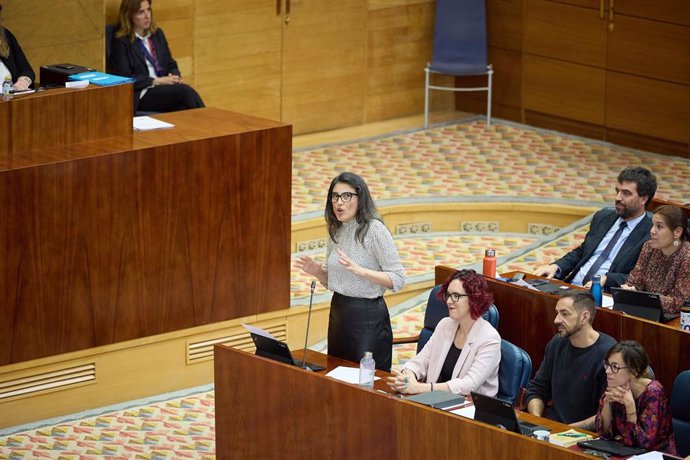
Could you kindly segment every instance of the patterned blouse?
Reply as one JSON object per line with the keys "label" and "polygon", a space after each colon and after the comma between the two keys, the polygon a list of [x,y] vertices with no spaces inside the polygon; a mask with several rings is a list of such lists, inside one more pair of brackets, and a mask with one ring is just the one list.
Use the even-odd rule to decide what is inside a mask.
{"label": "patterned blouse", "polygon": [[629,276],[626,283],[634,287],[638,290],[653,292],[661,294],[662,309],[667,313],[678,313],[685,300],[690,300],[690,242],[684,241],[677,251],[666,257],[660,250],[652,248],[648,240],[643,246],[636,264]]}
{"label": "patterned blouse", "polygon": [[405,286],[405,273],[391,234],[385,225],[380,220],[372,219],[364,239],[364,245],[354,237],[358,224],[354,218],[352,221],[344,223],[338,230],[336,235],[337,243],[330,239],[327,246],[326,268],[328,275],[328,289],[346,296],[373,299],[383,295],[387,288],[355,275],[342,266],[338,261],[339,257],[336,250],[341,249],[353,261],[362,267],[376,271],[383,271],[388,273],[393,284],[392,292],[398,292]]}
{"label": "patterned blouse", "polygon": [[604,429],[601,417],[605,402],[605,393],[601,396],[595,423],[597,432],[602,438],[613,439],[620,439],[625,446],[639,447],[649,450],[656,450],[676,455],[676,448],[672,428],[672,422],[669,404],[660,381],[654,380],[649,383],[636,400],[637,422],[628,422],[625,407],[622,403],[613,403],[611,408],[612,414],[611,431],[607,433]]}

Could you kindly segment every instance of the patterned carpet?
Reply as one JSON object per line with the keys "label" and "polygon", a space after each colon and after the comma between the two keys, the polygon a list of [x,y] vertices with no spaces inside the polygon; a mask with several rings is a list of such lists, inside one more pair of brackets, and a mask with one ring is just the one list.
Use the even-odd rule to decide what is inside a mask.
{"label": "patterned carpet", "polygon": [[[483,121],[472,121],[427,130],[396,134],[360,142],[295,151],[293,169],[293,221],[316,217],[322,214],[323,197],[331,178],[344,169],[357,172],[367,179],[379,207],[411,200],[421,201],[457,197],[487,197],[534,199],[573,204],[603,204],[612,202],[616,175],[626,165],[644,165],[656,174],[660,184],[659,198],[690,202],[690,161],[656,155],[498,121],[488,130]],[[213,392],[206,389],[183,396],[169,396],[166,401],[139,403],[128,409],[112,408],[91,416],[79,416],[75,421],[45,422],[43,427],[19,427],[0,431],[0,459],[140,459],[215,458]],[[543,240],[534,235],[494,234],[429,234],[395,238],[409,278],[430,273],[437,264],[462,266],[478,262],[486,246],[496,247],[505,257],[499,271],[522,269],[529,271],[536,266],[553,259],[582,240],[587,227],[582,225],[552,239]],[[419,328],[425,303],[422,295],[392,318],[395,335],[414,335]],[[310,279],[293,270],[291,282],[292,299],[305,299]],[[414,355],[414,345],[396,347],[394,359],[398,364]],[[314,256],[324,257],[319,250]]]}

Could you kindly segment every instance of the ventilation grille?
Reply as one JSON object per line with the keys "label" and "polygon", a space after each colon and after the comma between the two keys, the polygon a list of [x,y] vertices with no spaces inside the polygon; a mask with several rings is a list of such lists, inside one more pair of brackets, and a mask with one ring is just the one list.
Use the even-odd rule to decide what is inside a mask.
{"label": "ventilation grille", "polygon": [[26,397],[42,391],[68,388],[86,382],[95,382],[96,378],[96,367],[95,362],[83,365],[52,371],[12,380],[0,382],[0,401],[10,398],[21,396]]}
{"label": "ventilation grille", "polygon": [[[213,347],[218,344],[224,345],[244,351],[252,353],[256,350],[249,333],[243,328],[231,335],[199,342],[187,342],[187,364],[192,364],[203,361],[209,360],[213,358]],[[260,326],[275,337],[278,341],[286,341],[287,337],[286,325],[284,322]]]}

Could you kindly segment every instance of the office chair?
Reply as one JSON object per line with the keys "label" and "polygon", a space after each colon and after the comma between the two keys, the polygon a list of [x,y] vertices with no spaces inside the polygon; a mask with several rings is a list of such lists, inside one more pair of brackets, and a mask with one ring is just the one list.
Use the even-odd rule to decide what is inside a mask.
{"label": "office chair", "polygon": [[685,457],[690,455],[690,369],[679,373],[674,382],[672,390],[670,404],[672,415],[672,422],[678,456]]}
{"label": "office chair", "polygon": [[[487,126],[491,124],[492,82],[493,70],[487,58],[486,4],[484,0],[436,0],[436,13],[432,61],[425,67],[425,89],[424,128],[428,128],[429,98],[429,90],[436,90],[460,92],[487,91]],[[431,73],[449,75],[457,77],[487,75],[487,85],[479,87],[463,87],[430,85],[430,77]]]}
{"label": "office chair", "polygon": [[[439,321],[448,316],[448,309],[446,303],[437,297],[442,285],[438,284],[430,291],[425,312],[423,328],[417,336],[410,337],[394,338],[393,344],[401,344],[417,342],[417,353],[419,353],[432,335]],[[481,316],[486,320],[490,322],[494,328],[498,328],[499,318],[499,313],[496,306],[492,304],[487,311]]]}
{"label": "office chair", "polygon": [[499,390],[496,398],[504,400],[513,404],[521,398],[522,389],[528,384],[531,375],[532,367],[531,357],[524,350],[508,341],[501,339],[501,360],[499,366]]}

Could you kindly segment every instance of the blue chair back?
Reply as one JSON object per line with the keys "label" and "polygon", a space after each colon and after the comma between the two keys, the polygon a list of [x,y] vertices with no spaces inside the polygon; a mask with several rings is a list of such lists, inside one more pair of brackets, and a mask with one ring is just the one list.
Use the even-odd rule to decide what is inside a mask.
{"label": "blue chair back", "polygon": [[[430,338],[440,320],[448,316],[448,309],[446,303],[436,297],[442,286],[438,284],[430,291],[426,308],[423,328],[420,332],[417,348],[417,353],[419,353]],[[489,309],[481,316],[486,320],[490,322],[494,328],[498,329],[499,317],[499,313],[497,307],[492,304]]]}
{"label": "blue chair back", "polygon": [[528,384],[531,375],[532,367],[531,357],[521,348],[503,339],[501,341],[501,360],[499,366],[499,389],[497,398],[514,404],[522,388]]}
{"label": "blue chair back", "polygon": [[487,55],[487,40],[486,7],[484,0],[436,0],[436,11],[432,61],[429,66],[431,70],[441,73],[455,75],[461,75],[482,73],[487,71],[488,62]]}
{"label": "blue chair back", "polygon": [[678,456],[685,457],[690,455],[690,369],[680,373],[676,378],[673,385],[670,403],[672,415],[672,422]]}

